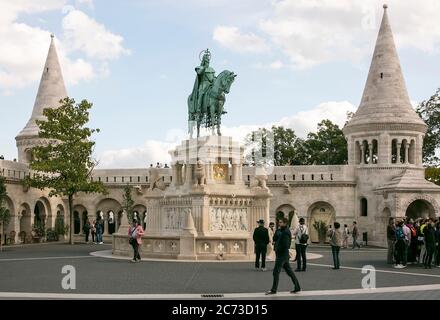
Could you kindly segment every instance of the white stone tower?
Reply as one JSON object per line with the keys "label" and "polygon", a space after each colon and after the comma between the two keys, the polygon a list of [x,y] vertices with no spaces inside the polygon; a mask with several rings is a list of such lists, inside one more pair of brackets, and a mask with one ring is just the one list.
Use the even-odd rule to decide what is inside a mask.
{"label": "white stone tower", "polygon": [[55,108],[59,106],[59,101],[67,97],[67,94],[56,49],[54,42],[54,37],[52,33],[51,37],[51,41],[46,61],[44,67],[31,117],[24,128],[16,137],[16,142],[18,150],[18,161],[24,163],[30,163],[32,155],[31,154],[30,149],[35,146],[44,143],[44,141],[38,137],[38,127],[35,121],[38,120],[44,119],[43,112],[44,108]]}
{"label": "white stone tower", "polygon": [[[354,218],[358,223],[360,230],[367,233],[368,244],[385,245],[386,239],[386,226],[390,217],[418,217],[422,216],[420,208],[424,207],[433,209],[436,205],[439,191],[439,187],[425,180],[422,159],[423,139],[427,130],[427,126],[414,110],[410,102],[395,45],[387,13],[387,5],[384,5],[384,12],[367,80],[360,105],[356,113],[343,129],[348,145],[348,163],[355,167],[356,183],[356,193]],[[413,211],[411,207],[413,202],[423,203]]]}
{"label": "white stone tower", "polygon": [[427,127],[411,106],[395,45],[387,13],[387,5],[384,5],[384,12],[366,84],[360,105],[354,116],[343,129],[348,142],[348,158],[349,164],[367,166],[422,166],[422,153],[423,139]]}

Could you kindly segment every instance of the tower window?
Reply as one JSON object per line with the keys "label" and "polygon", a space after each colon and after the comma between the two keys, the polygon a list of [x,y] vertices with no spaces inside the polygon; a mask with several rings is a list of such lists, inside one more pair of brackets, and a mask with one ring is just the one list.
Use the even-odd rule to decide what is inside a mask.
{"label": "tower window", "polygon": [[380,76],[382,80],[383,78],[383,73],[380,73]]}
{"label": "tower window", "polygon": [[48,66],[46,69],[46,72],[50,71],[49,70]]}
{"label": "tower window", "polygon": [[361,198],[361,216],[367,216],[368,214],[368,208],[367,199],[365,198]]}

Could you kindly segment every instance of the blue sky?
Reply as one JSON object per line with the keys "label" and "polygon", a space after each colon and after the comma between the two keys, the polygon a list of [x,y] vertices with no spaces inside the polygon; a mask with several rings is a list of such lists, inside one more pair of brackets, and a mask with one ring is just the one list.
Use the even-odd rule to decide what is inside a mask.
{"label": "blue sky", "polygon": [[[335,0],[230,1],[224,0],[187,1],[47,0],[20,0],[16,1],[0,0],[0,72],[0,121],[2,128],[0,139],[0,153],[9,159],[16,157],[15,136],[23,127],[30,116],[50,39],[50,32],[55,33],[68,93],[78,100],[85,98],[94,103],[90,124],[102,130],[96,137],[96,153],[102,167],[142,167],[151,162],[167,161],[167,151],[183,137],[186,130],[187,107],[186,102],[195,78],[194,67],[199,63],[198,56],[202,49],[209,47],[212,53],[211,65],[218,73],[227,68],[238,75],[226,100],[225,132],[239,139],[249,130],[262,125],[281,124],[291,127],[301,135],[313,129],[321,119],[328,118],[342,125],[347,110],[354,111],[360,100],[383,10],[381,1]],[[440,6],[437,0],[403,1],[388,1],[390,19],[410,97],[415,103],[427,98],[439,87],[440,61],[440,29],[437,16]]]}

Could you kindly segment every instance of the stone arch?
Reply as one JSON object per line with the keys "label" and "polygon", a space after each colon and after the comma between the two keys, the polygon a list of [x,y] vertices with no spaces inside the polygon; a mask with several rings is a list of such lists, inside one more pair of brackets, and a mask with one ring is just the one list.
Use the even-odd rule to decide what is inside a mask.
{"label": "stone arch", "polygon": [[41,223],[45,226],[46,226],[47,220],[50,213],[50,206],[49,202],[46,198],[42,197],[35,202],[35,203],[33,207],[32,224],[35,225],[39,223]]}
{"label": "stone arch", "polygon": [[88,214],[87,210],[83,205],[79,204],[77,204],[73,206],[73,219],[74,225],[73,233],[76,234],[82,234],[82,228],[85,222],[83,218],[88,216]]}
{"label": "stone arch", "polygon": [[328,202],[324,201],[318,201],[309,206],[308,211],[308,225],[310,236],[310,240],[313,242],[319,242],[319,236],[318,232],[314,226],[315,221],[323,221],[327,226],[332,225],[335,220],[335,215],[336,215],[334,207]]}
{"label": "stone arch", "polygon": [[24,242],[27,236],[30,235],[32,228],[32,213],[30,205],[27,203],[23,203],[20,205],[19,212],[19,221],[20,219],[19,226],[19,241]]}
{"label": "stone arch", "polygon": [[[15,230],[15,209],[14,204],[12,200],[9,196],[5,196],[4,200],[5,200],[7,210],[9,211],[11,218],[10,216],[10,221],[5,225],[3,227],[4,234],[8,237],[10,232]],[[2,239],[4,240],[5,239],[4,235],[2,235]],[[0,228],[0,232],[2,231]]]}
{"label": "stone arch", "polygon": [[132,208],[135,210],[133,211],[138,213],[138,217],[141,224],[144,229],[145,229],[146,225],[145,219],[147,210],[146,206],[141,204],[137,204]]}
{"label": "stone arch", "polygon": [[[116,226],[114,226],[114,224],[109,225],[109,221],[110,213],[113,213],[113,219],[114,217],[113,223],[116,219],[117,221],[117,216],[120,211],[122,211],[122,207],[120,203],[116,200],[112,198],[104,198],[97,204],[96,209],[96,219],[100,214],[102,218],[103,216],[104,221],[103,228],[103,234],[106,234],[110,232],[108,231],[117,231]],[[111,228],[112,230],[109,229]]]}
{"label": "stone arch", "polygon": [[272,218],[271,216],[271,221],[275,221],[280,218],[285,217],[289,219],[289,222],[291,222],[296,210],[294,206],[290,204],[283,204],[279,206],[278,206],[276,210],[275,209],[275,214]]}
{"label": "stone arch", "polygon": [[[421,206],[421,207],[423,211],[423,207],[428,216],[434,218],[440,214],[440,207],[437,201],[431,196],[425,194],[421,194],[419,195],[415,195],[410,198],[405,202],[404,203],[402,208],[405,212],[402,212],[402,216],[406,215],[404,216],[412,217],[410,212],[409,214],[411,215],[408,215],[408,208],[415,202],[419,200],[418,204]],[[413,209],[417,210],[417,207]],[[417,204],[414,205],[417,206]]]}
{"label": "stone arch", "polygon": [[54,227],[56,232],[59,233],[63,231],[66,223],[66,215],[65,217],[66,211],[63,205],[62,204],[58,204],[56,208],[56,212],[55,223]]}
{"label": "stone arch", "polygon": [[436,217],[435,210],[431,203],[425,200],[421,199],[417,199],[410,203],[408,207],[406,208],[405,215],[408,218],[412,218],[414,221],[418,218],[434,218]]}

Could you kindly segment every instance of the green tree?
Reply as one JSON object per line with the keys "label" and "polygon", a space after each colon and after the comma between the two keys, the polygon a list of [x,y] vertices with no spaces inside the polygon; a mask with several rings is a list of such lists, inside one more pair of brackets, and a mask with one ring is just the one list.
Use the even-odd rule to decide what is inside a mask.
{"label": "green tree", "polygon": [[440,185],[440,168],[434,167],[427,167],[425,170],[425,178],[429,181],[434,183],[438,185]]}
{"label": "green tree", "polygon": [[[7,194],[6,185],[6,181],[5,177],[1,176],[0,177],[0,221],[1,229],[0,229],[2,238],[4,235],[4,227],[9,223],[11,216],[11,214],[9,210],[6,205],[6,198]],[[0,252],[2,249],[2,239],[0,239]]]}
{"label": "green tree", "polygon": [[78,192],[91,193],[107,193],[102,182],[91,181],[92,172],[97,163],[92,157],[93,149],[95,142],[90,139],[93,133],[99,132],[99,129],[92,129],[85,127],[89,120],[89,111],[93,105],[86,100],[76,103],[74,99],[66,98],[60,101],[61,106],[55,109],[51,108],[44,109],[43,114],[48,120],[37,120],[36,122],[39,127],[39,137],[46,140],[46,144],[32,148],[33,159],[30,164],[30,168],[36,171],[34,175],[26,178],[24,183],[30,186],[41,189],[50,189],[49,196],[64,196],[68,198],[68,202],[70,218],[70,244],[74,243],[73,234],[73,210],[72,206],[74,197]]}
{"label": "green tree", "polygon": [[128,184],[124,187],[123,192],[123,198],[122,207],[125,212],[126,212],[129,223],[132,223],[134,216],[134,201],[132,197],[132,187]]}
{"label": "green tree", "polygon": [[303,164],[308,165],[316,164],[317,165],[322,165],[326,164],[331,165],[335,165],[346,164],[348,160],[347,142],[343,133],[339,126],[328,120],[323,120],[318,124],[317,131],[309,133],[303,147],[306,155]]}
{"label": "green tree", "polygon": [[423,148],[423,161],[426,165],[433,166],[438,166],[440,163],[440,158],[436,155],[436,151],[440,148],[440,87],[429,99],[424,101],[420,103],[416,110],[420,117],[424,120],[428,127],[427,132],[424,139]]}
{"label": "green tree", "polygon": [[247,162],[258,165],[262,161],[270,165],[280,166],[287,165],[297,165],[301,164],[301,154],[296,150],[300,150],[303,140],[297,137],[293,129],[287,128],[280,126],[272,126],[272,129],[261,128],[248,134],[245,139],[245,145],[247,150],[249,150],[246,156]]}

